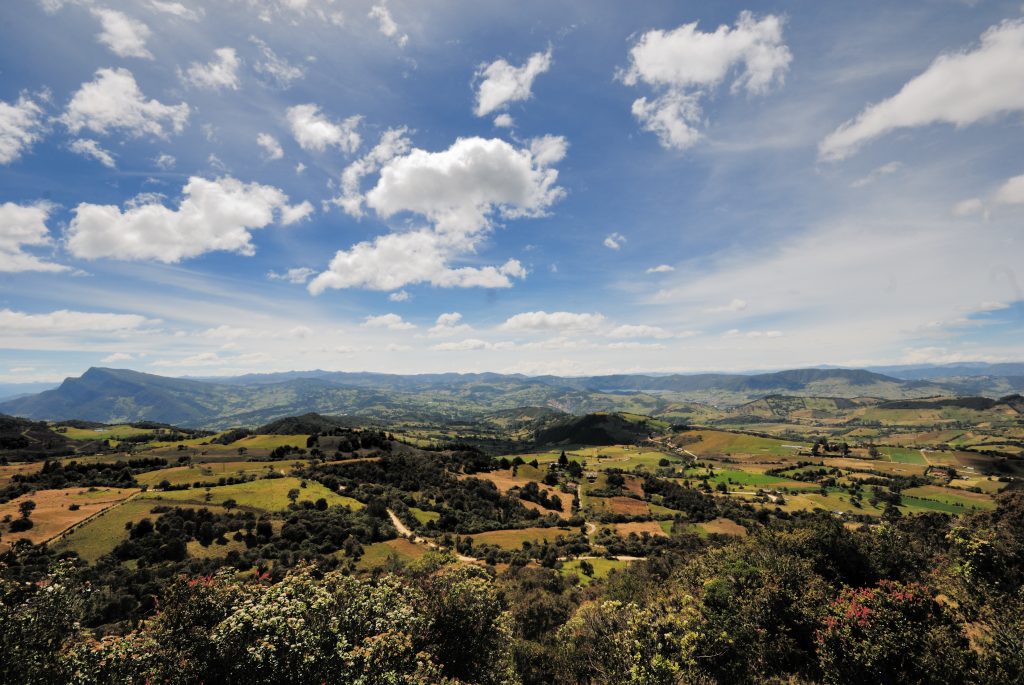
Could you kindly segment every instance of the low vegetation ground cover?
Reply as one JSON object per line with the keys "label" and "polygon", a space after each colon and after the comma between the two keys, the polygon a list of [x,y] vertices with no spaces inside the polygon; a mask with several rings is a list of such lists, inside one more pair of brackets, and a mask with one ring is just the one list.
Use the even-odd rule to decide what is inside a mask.
{"label": "low vegetation ground cover", "polygon": [[[919,446],[908,438],[881,445],[875,427],[848,443],[847,455],[833,436],[816,455],[810,447],[822,437],[813,433],[772,437],[714,429],[658,427],[632,444],[547,446],[521,442],[517,451],[491,453],[460,442],[456,429],[437,432],[453,442],[395,440],[379,430],[335,435],[247,435],[222,446],[162,442],[114,445],[95,455],[68,455],[52,463],[86,465],[81,478],[127,478],[130,487],[43,488],[13,496],[0,510],[12,518],[0,526],[5,547],[18,538],[9,525],[22,514],[18,504],[35,497],[32,534],[3,558],[28,575],[41,573],[62,554],[77,558],[99,591],[86,610],[84,627],[123,634],[153,617],[153,598],[166,593],[178,574],[212,579],[218,568],[232,578],[279,584],[311,563],[319,576],[337,570],[356,578],[393,572],[418,584],[452,564],[477,568],[486,587],[498,588],[521,646],[547,655],[580,649],[579,625],[608,601],[643,607],[658,615],[658,596],[688,577],[701,578],[682,604],[695,607],[708,649],[729,654],[733,664],[747,664],[746,655],[712,637],[730,631],[752,644],[732,623],[714,623],[725,607],[744,607],[753,568],[769,555],[784,555],[785,566],[759,569],[764,576],[803,567],[818,544],[831,561],[815,560],[813,574],[797,581],[801,597],[821,597],[817,616],[840,600],[843,586],[873,588],[877,580],[933,578],[948,597],[965,598],[937,564],[936,556],[959,554],[952,521],[970,521],[993,540],[989,519],[1015,490],[1020,465],[1012,456]],[[6,488],[31,485],[45,467],[39,462],[0,466]],[[819,646],[809,645],[801,662],[817,674]],[[714,672],[719,682],[742,682],[763,664],[738,675]],[[809,422],[833,411],[824,404],[804,411]],[[907,554],[925,555],[899,572],[892,571]],[[951,437],[949,431],[919,431],[926,441]],[[859,556],[832,558],[845,545],[856,545]],[[737,555],[710,577],[700,576],[724,561],[721,555]],[[524,682],[550,682],[521,670]],[[839,575],[830,564],[847,564],[852,569]],[[80,507],[61,512],[62,498]],[[780,620],[793,632],[797,624],[788,616]],[[47,547],[25,546],[52,537]],[[149,457],[167,461],[140,467]],[[28,554],[47,562],[18,561]],[[946,530],[934,538],[924,528]],[[642,426],[642,416],[623,419]]]}

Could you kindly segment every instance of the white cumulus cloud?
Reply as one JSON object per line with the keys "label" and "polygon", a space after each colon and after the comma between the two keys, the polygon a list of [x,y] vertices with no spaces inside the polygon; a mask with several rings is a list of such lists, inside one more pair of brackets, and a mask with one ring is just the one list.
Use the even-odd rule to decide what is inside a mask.
{"label": "white cumulus cloud", "polygon": [[850,156],[864,144],[898,129],[913,128],[942,122],[961,128],[1005,113],[1024,111],[1024,88],[1019,86],[1024,80],[1024,20],[1008,20],[987,30],[981,37],[980,45],[972,49],[938,56],[924,72],[907,82],[896,95],[866,108],[855,118],[845,123],[824,139],[819,146],[820,157],[827,160],[840,160]]}
{"label": "white cumulus cloud", "polygon": [[773,15],[758,18],[744,10],[733,27],[722,25],[711,33],[699,31],[697,21],[669,31],[653,30],[642,34],[630,51],[630,65],[620,76],[627,85],[645,84],[656,91],[654,99],[642,97],[634,101],[632,111],[644,129],[656,134],[663,147],[683,150],[699,141],[703,113],[701,101],[715,91],[731,74],[736,74],[729,90],[734,93],[744,89],[748,94],[763,94],[782,81],[793,57],[783,40],[783,18]]}
{"label": "white cumulus cloud", "polygon": [[154,160],[154,164],[159,168],[163,170],[168,170],[174,168],[176,164],[176,157],[166,153],[160,153]]}
{"label": "white cumulus cloud", "polygon": [[151,34],[150,29],[142,22],[131,18],[121,12],[105,8],[93,8],[92,12],[101,22],[102,32],[97,35],[98,40],[119,56],[153,59],[153,55],[146,48],[146,42]]}
{"label": "white cumulus cloud", "polygon": [[114,130],[122,130],[134,136],[146,134],[166,138],[165,121],[175,133],[180,133],[187,122],[190,110],[188,104],[166,105],[154,99],[145,100],[131,72],[122,68],[105,68],[97,70],[94,81],[83,84],[73,96],[60,120],[75,134],[85,128],[102,135]]}
{"label": "white cumulus cloud", "polygon": [[423,215],[434,224],[440,233],[454,236],[474,234],[490,226],[489,217],[495,212],[505,218],[541,215],[554,202],[562,197],[564,191],[556,185],[558,171],[547,166],[559,160],[551,154],[539,161],[531,150],[517,149],[505,140],[474,138],[459,138],[448,150],[435,153],[416,148],[407,155],[394,159],[382,169],[378,183],[366,196],[367,205],[385,219],[405,211]]}
{"label": "white cumulus cloud", "polygon": [[562,311],[558,312],[533,311],[520,313],[509,318],[498,327],[502,330],[517,331],[561,331],[594,329],[600,326],[604,320],[604,316],[597,313],[575,313]]}
{"label": "white cumulus cloud", "polygon": [[386,130],[381,136],[379,141],[368,153],[345,168],[341,177],[342,195],[331,201],[350,215],[358,218],[363,216],[363,196],[360,189],[362,180],[368,175],[379,171],[382,166],[396,157],[407,154],[412,144],[406,136],[408,130],[404,127]]}
{"label": "white cumulus cloud", "polygon": [[468,333],[472,328],[465,324],[461,323],[463,314],[455,312],[443,313],[437,317],[435,325],[430,328],[427,333],[429,337],[450,337],[455,335]]}
{"label": "white cumulus cloud", "polygon": [[103,363],[116,363],[129,361],[133,361],[135,358],[131,353],[115,352],[99,360]]}
{"label": "white cumulus cloud", "polygon": [[979,215],[987,220],[992,217],[992,205],[1017,205],[1024,204],[1024,175],[1019,175],[1008,179],[993,193],[987,202],[977,197],[968,198],[957,203],[952,207],[952,212],[955,216],[964,217]]}
{"label": "white cumulus cloud", "polygon": [[455,245],[432,230],[420,230],[403,233],[388,234],[369,241],[357,243],[349,249],[337,251],[327,270],[319,274],[309,285],[310,292],[317,295],[329,288],[339,289],[360,287],[375,290],[393,290],[416,283],[428,283],[440,287],[471,287],[502,288],[511,287],[510,277],[523,278],[527,272],[516,259],[507,260],[502,266],[468,267],[452,268],[449,264],[464,248],[460,245]]}
{"label": "white cumulus cloud", "polygon": [[[500,58],[489,64],[481,65],[476,72],[478,82],[475,111],[476,115],[482,117],[505,107],[511,102],[527,100],[531,97],[533,82],[537,76],[548,71],[552,63],[552,55],[550,47],[546,52],[533,53],[522,66],[517,67]],[[495,120],[496,126],[511,126],[511,117],[507,120]]]}
{"label": "white cumulus cloud", "polygon": [[16,272],[35,271],[54,272],[68,270],[65,266],[43,260],[24,251],[24,247],[39,247],[51,245],[52,241],[46,224],[50,211],[49,204],[20,205],[10,202],[0,204],[0,272]]}
{"label": "white cumulus cloud", "polygon": [[658,343],[644,343],[632,341],[628,342],[620,342],[610,343],[607,345],[608,349],[617,350],[630,350],[634,351],[653,350],[661,350],[666,349],[665,345]]}
{"label": "white cumulus cloud", "polygon": [[188,8],[181,3],[167,0],[149,0],[148,4],[152,9],[162,13],[171,15],[181,19],[193,21],[197,21],[204,13],[202,9],[194,10]]}
{"label": "white cumulus cloud", "polygon": [[619,250],[626,241],[626,238],[621,233],[613,232],[604,239],[603,244],[606,247],[613,250]]}
{"label": "white cumulus cloud", "polygon": [[103,149],[97,141],[89,139],[76,139],[69,144],[69,149],[77,154],[94,159],[109,168],[114,168],[116,165],[114,158],[107,150]]}
{"label": "white cumulus cloud", "polygon": [[366,317],[361,326],[369,328],[383,328],[395,331],[410,330],[416,328],[415,324],[403,320],[401,316],[393,313],[380,315]]}
{"label": "white cumulus cloud", "polygon": [[1003,204],[1024,204],[1024,175],[1018,175],[1007,180],[997,191],[994,198],[996,202]]}
{"label": "white cumulus cloud", "polygon": [[239,77],[238,72],[241,65],[241,61],[234,48],[224,47],[214,50],[214,59],[207,63],[193,62],[184,73],[178,72],[183,81],[195,87],[210,90],[232,89],[237,90],[239,86]]}
{"label": "white cumulus cloud", "polygon": [[13,104],[0,100],[0,164],[8,164],[19,159],[24,152],[40,139],[44,128],[43,109],[29,97],[23,95]]}
{"label": "white cumulus cloud", "polygon": [[648,338],[665,339],[675,337],[674,334],[660,327],[647,325],[620,325],[610,331],[607,336],[614,338]]}
{"label": "white cumulus cloud", "polygon": [[511,342],[491,342],[478,339],[466,339],[459,341],[455,341],[445,342],[434,345],[431,349],[438,351],[447,351],[451,352],[462,351],[495,350],[506,350],[515,347],[515,344]]}
{"label": "white cumulus cloud", "polygon": [[159,323],[159,320],[151,319],[138,315],[130,314],[103,313],[60,310],[47,313],[34,314],[2,308],[0,312],[0,331],[11,333],[30,333],[34,334],[49,333],[107,333],[133,330]]}
{"label": "white cumulus cloud", "polygon": [[295,284],[305,284],[316,272],[315,270],[307,267],[298,267],[289,269],[284,273],[279,273],[272,271],[268,272],[267,277],[271,280],[283,280]]}
{"label": "white cumulus cloud", "polygon": [[266,133],[259,133],[257,136],[257,143],[264,151],[266,159],[271,160],[277,160],[283,158],[284,154],[283,150],[279,142],[273,135]]}
{"label": "white cumulus cloud", "polygon": [[984,202],[979,198],[970,198],[965,200],[961,201],[954,205],[952,211],[955,216],[964,217],[985,213],[986,210]]}
{"label": "white cumulus cloud", "polygon": [[387,7],[383,5],[374,5],[368,14],[368,17],[377,21],[379,30],[381,34],[395,41],[400,47],[404,47],[408,43],[408,38],[407,34],[402,33]]}
{"label": "white cumulus cloud", "polygon": [[312,211],[312,205],[289,206],[287,195],[277,188],[255,183],[247,184],[229,177],[210,180],[192,176],[183,189],[183,196],[176,210],[159,203],[138,204],[124,209],[112,205],[78,204],[67,233],[67,246],[75,256],[87,259],[109,258],[127,260],[152,260],[169,263],[219,250],[251,255],[255,252],[250,231],[274,223],[276,211],[284,224],[296,221]]}
{"label": "white cumulus cloud", "polygon": [[647,274],[663,273],[667,273],[674,272],[675,268],[670,265],[665,264],[661,264],[654,267],[651,267],[646,270]]}
{"label": "white cumulus cloud", "polygon": [[288,108],[286,116],[294,138],[304,150],[322,152],[329,146],[333,146],[347,153],[354,153],[361,143],[361,138],[356,129],[361,119],[359,115],[352,116],[340,122],[334,122],[321,113],[319,107],[314,104],[302,104]]}
{"label": "white cumulus cloud", "polygon": [[523,278],[527,272],[519,261],[510,259],[500,266],[452,268],[451,261],[475,252],[497,217],[508,219],[540,216],[565,193],[556,184],[558,171],[548,166],[561,158],[565,148],[564,141],[544,144],[541,162],[531,149],[518,149],[500,139],[459,138],[448,150],[437,152],[414,149],[387,162],[381,169],[377,183],[364,197],[366,206],[384,220],[405,212],[424,216],[433,227],[383,235],[337,252],[328,269],[310,283],[310,291],[316,295],[328,288],[363,287],[388,291],[424,281],[440,287],[510,287],[510,278]]}
{"label": "white cumulus cloud", "polygon": [[903,165],[901,162],[893,161],[880,166],[872,170],[869,174],[854,181],[849,185],[854,188],[859,188],[867,186],[884,177],[896,173],[902,169]]}
{"label": "white cumulus cloud", "polygon": [[250,36],[249,41],[256,45],[263,58],[255,62],[253,66],[256,72],[267,78],[280,88],[288,88],[294,81],[304,77],[305,73],[303,68],[292,64],[275,53],[271,47],[264,41],[254,36]]}
{"label": "white cumulus cloud", "polygon": [[723,305],[710,307],[705,310],[709,313],[714,313],[737,312],[745,310],[747,307],[747,302],[738,298],[734,298],[728,303]]}

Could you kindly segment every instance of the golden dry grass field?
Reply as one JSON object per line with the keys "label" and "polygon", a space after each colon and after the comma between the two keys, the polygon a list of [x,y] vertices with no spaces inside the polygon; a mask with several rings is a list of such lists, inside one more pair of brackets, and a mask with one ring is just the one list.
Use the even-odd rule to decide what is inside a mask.
{"label": "golden dry grass field", "polygon": [[[30,500],[37,504],[30,517],[34,524],[31,529],[18,533],[6,533],[0,544],[0,550],[7,549],[13,540],[26,538],[35,543],[45,542],[69,528],[94,515],[120,503],[140,490],[132,488],[123,489],[102,487],[100,488],[73,488],[54,490],[41,490],[24,495],[0,505],[0,518],[10,515],[12,519],[20,517],[19,509],[20,503]],[[71,505],[77,505],[78,509],[72,510]]]}

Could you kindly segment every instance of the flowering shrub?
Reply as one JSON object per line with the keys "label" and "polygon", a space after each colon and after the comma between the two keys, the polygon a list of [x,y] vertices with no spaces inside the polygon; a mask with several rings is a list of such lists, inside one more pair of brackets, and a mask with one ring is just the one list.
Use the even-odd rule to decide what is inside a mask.
{"label": "flowering shrub", "polygon": [[56,683],[64,681],[57,656],[64,644],[78,629],[77,617],[81,614],[83,587],[76,581],[71,564],[63,562],[57,564],[48,578],[36,583],[21,582],[5,578],[0,566],[0,682],[27,685]]}
{"label": "flowering shrub", "polygon": [[882,580],[876,587],[845,589],[829,607],[816,636],[819,660],[825,682],[866,684],[877,683],[962,683],[971,667],[971,656],[966,638],[925,586],[913,583],[905,584]]}
{"label": "flowering shrub", "polygon": [[283,581],[242,601],[229,616],[212,630],[211,640],[232,681],[252,684],[338,682],[366,685],[406,682],[404,676],[430,669],[429,660],[417,653],[413,639],[424,629],[424,619],[415,613],[416,591],[392,578],[385,578],[374,584],[333,573],[315,579],[308,568],[287,576]]}
{"label": "flowering shrub", "polygon": [[69,568],[60,567],[38,584],[0,580],[0,683],[92,685],[180,685],[206,683],[250,685],[340,683],[355,685],[454,685],[467,682],[496,685],[516,683],[512,665],[510,618],[489,576],[478,568],[441,568],[416,583],[388,574],[375,579],[356,579],[338,571],[323,573],[303,565],[273,585],[263,576],[244,578],[227,571],[215,575],[177,579],[165,591],[156,614],[127,635],[97,638],[76,624],[87,587],[74,582]]}

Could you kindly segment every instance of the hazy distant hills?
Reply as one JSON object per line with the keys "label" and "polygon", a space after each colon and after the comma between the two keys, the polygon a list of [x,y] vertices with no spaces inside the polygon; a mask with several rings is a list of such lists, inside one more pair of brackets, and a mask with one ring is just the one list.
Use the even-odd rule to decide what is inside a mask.
{"label": "hazy distant hills", "polygon": [[478,417],[484,414],[521,407],[546,407],[574,414],[598,411],[635,411],[652,415],[671,415],[673,408],[692,401],[731,407],[773,395],[828,397],[874,397],[892,400],[948,395],[976,395],[996,397],[1024,390],[1024,376],[1006,375],[945,376],[935,379],[903,378],[866,370],[836,369],[803,369],[761,374],[625,375],[574,377],[505,375],[492,373],[400,375],[316,371],[250,375],[215,379],[170,378],[128,370],[91,368],[79,378],[68,378],[57,388],[0,403],[0,413],[40,420],[80,419],[107,423],[144,420],[194,427],[256,426],[284,416],[294,416],[312,412],[386,420],[421,420],[440,422]]}
{"label": "hazy distant hills", "polygon": [[1024,363],[997,363],[993,364],[980,362],[957,364],[873,367],[869,370],[898,378],[905,379],[939,379],[965,377],[1024,377]]}
{"label": "hazy distant hills", "polygon": [[35,394],[53,388],[58,384],[50,382],[6,383],[0,382],[0,401],[5,401],[28,395]]}

